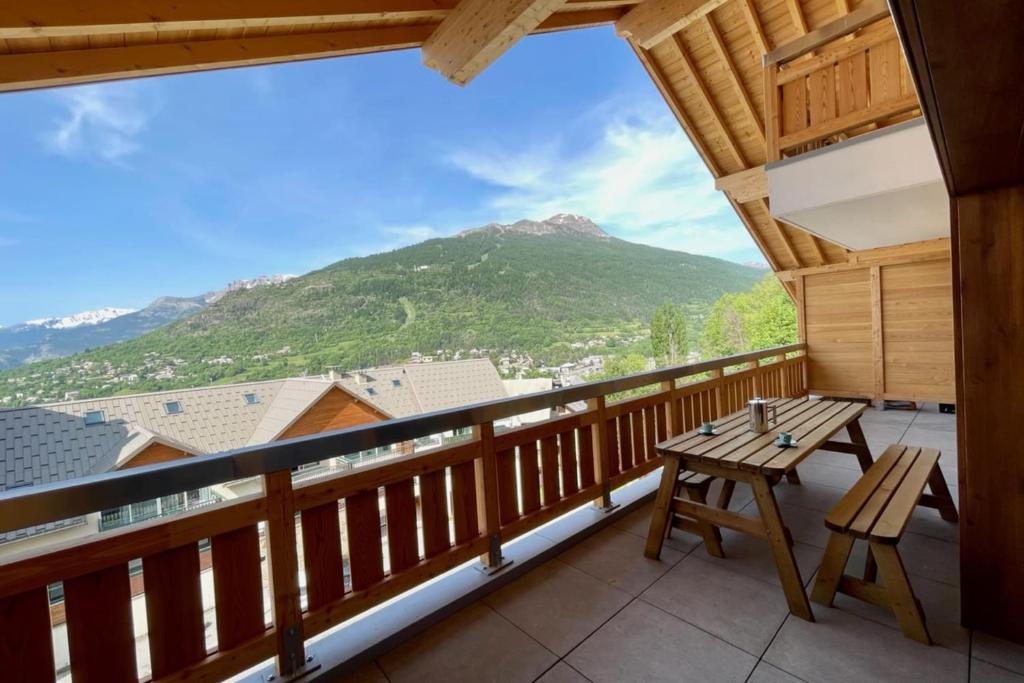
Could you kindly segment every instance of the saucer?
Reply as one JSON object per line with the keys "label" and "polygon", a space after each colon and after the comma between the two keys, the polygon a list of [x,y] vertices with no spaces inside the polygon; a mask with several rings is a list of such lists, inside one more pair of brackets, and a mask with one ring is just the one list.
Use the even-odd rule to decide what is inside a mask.
{"label": "saucer", "polygon": [[788,444],[784,443],[777,437],[773,444],[774,446],[782,448],[793,448],[799,445],[797,441],[795,440],[790,441]]}

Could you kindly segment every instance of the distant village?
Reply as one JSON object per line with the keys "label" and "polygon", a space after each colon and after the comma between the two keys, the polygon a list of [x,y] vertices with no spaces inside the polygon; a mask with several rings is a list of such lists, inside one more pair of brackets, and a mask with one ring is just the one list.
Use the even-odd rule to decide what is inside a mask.
{"label": "distant village", "polygon": [[[93,394],[108,395],[131,392],[133,387],[144,380],[171,383],[176,379],[194,376],[194,364],[199,363],[212,367],[271,363],[276,358],[287,358],[293,355],[293,349],[288,345],[275,350],[254,354],[246,358],[238,358],[224,355],[192,361],[155,352],[147,353],[141,366],[129,367],[108,362],[82,360],[54,369],[6,379],[0,387],[0,408],[82,399],[76,387],[89,386]],[[596,337],[570,343],[575,358],[557,365],[549,365],[525,352],[482,348],[456,349],[438,349],[431,353],[414,352],[401,362],[414,364],[484,358],[490,358],[503,379],[550,378],[554,386],[566,386],[579,383],[603,372],[606,356],[640,343],[648,337],[644,333]],[[353,370],[357,368],[339,368],[343,370]],[[296,374],[305,374],[300,370]]]}

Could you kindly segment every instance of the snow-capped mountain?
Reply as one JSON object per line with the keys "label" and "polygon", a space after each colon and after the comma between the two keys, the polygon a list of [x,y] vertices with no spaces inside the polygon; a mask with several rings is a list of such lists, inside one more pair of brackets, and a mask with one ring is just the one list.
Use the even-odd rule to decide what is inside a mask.
{"label": "snow-capped mountain", "polygon": [[288,273],[234,281],[222,289],[191,297],[160,297],[142,309],[109,307],[63,316],[34,319],[6,327],[0,327],[0,369],[15,367],[27,363],[69,355],[84,350],[131,339],[197,312],[231,292],[281,284],[296,277]]}
{"label": "snow-capped mountain", "polygon": [[45,318],[26,321],[21,325],[44,327],[50,329],[68,329],[86,325],[96,325],[127,314],[133,313],[138,309],[105,307],[100,309],[76,313],[69,316]]}

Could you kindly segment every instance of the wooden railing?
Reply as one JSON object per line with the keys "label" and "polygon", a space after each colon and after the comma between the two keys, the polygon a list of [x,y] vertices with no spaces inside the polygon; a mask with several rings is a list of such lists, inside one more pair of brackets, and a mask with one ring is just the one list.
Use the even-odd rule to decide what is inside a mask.
{"label": "wooden railing", "polygon": [[[800,396],[806,393],[804,344],[795,345],[352,429],[229,453],[0,494],[0,532],[140,500],[167,492],[263,472],[263,494],[90,537],[64,547],[48,548],[0,564],[0,670],[5,680],[54,680],[55,674],[48,586],[62,581],[70,668],[74,681],[134,681],[139,679],[129,563],[141,557],[149,660],[153,680],[218,680],[276,656],[278,671],[289,675],[307,666],[305,640],[478,556],[491,569],[502,566],[501,544],[591,501],[608,508],[612,490],[658,468],[656,442],[738,409],[753,396]],[[294,485],[290,468],[319,459],[342,443],[346,452],[463,425],[477,419],[473,440],[361,467],[329,478]],[[588,410],[495,434],[494,419],[587,399]],[[217,646],[207,648],[200,566],[211,567]],[[644,387],[653,392],[614,403],[606,395]],[[263,565],[265,553],[272,620],[265,622]],[[300,565],[305,573],[305,605],[300,590]]]}
{"label": "wooden railing", "polygon": [[779,56],[767,55],[765,67],[765,114],[768,163],[808,151],[847,137],[869,131],[882,122],[903,120],[920,105],[891,18],[887,17],[864,28],[863,35],[840,38],[826,33],[827,43],[823,46],[811,41],[803,42],[796,51],[781,48]]}

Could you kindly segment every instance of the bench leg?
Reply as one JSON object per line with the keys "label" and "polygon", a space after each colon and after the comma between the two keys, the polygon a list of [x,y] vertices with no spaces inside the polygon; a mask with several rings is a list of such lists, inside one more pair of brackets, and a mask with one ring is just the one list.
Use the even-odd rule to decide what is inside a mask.
{"label": "bench leg", "polygon": [[662,477],[656,498],[644,554],[650,559],[659,559],[661,550],[666,534],[666,528],[671,520],[671,506],[678,481],[678,477],[681,465],[680,458],[672,456],[665,456]]}
{"label": "bench leg", "polygon": [[852,536],[831,532],[829,537],[821,565],[811,595],[811,600],[822,605],[831,606],[843,575],[851,552],[854,540]]}
{"label": "bench leg", "polygon": [[937,500],[937,508],[942,519],[949,522],[958,522],[959,518],[949,490],[937,461],[929,476],[928,483],[930,490]]}
{"label": "bench leg", "polygon": [[787,531],[780,514],[777,502],[767,478],[763,476],[752,476],[751,484],[764,526],[775,560],[783,588],[791,613],[797,616],[813,622],[814,618],[810,607],[797,564],[790,545],[787,540]]}
{"label": "bench leg", "polygon": [[865,436],[859,423],[859,419],[857,419],[847,425],[847,429],[851,442],[857,449],[856,456],[863,473],[866,473],[873,463],[873,459]]}
{"label": "bench leg", "polygon": [[795,468],[786,473],[786,479],[789,484],[794,485],[800,485],[801,481],[798,473]]}
{"label": "bench leg", "polygon": [[[708,554],[718,558],[724,558],[724,553],[721,544],[721,534],[719,528],[705,521],[698,521],[698,527],[703,537]],[[705,491],[690,488],[685,488],[686,497],[695,503],[706,504],[707,502]]]}
{"label": "bench leg", "polygon": [[869,545],[866,555],[863,577],[864,581],[871,583],[876,582],[877,576],[877,563]]}
{"label": "bench leg", "polygon": [[903,565],[895,546],[871,542],[870,546],[888,595],[891,607],[905,635],[910,638],[927,645],[932,644],[924,622],[923,616],[908,579]]}

